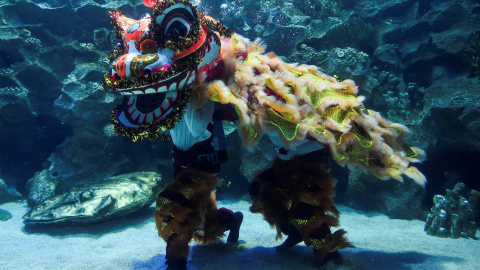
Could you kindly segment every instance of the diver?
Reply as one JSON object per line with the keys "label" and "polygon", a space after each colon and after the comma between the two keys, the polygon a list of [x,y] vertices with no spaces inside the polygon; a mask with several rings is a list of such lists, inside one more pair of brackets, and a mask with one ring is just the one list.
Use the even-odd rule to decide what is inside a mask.
{"label": "diver", "polygon": [[317,141],[306,139],[295,144],[295,148],[286,150],[279,137],[274,134],[267,134],[274,145],[277,155],[271,167],[264,170],[255,176],[249,188],[249,193],[252,203],[250,209],[251,213],[261,213],[269,224],[277,229],[277,238],[281,238],[282,234],[287,235],[286,240],[275,249],[279,252],[283,252],[302,242],[312,247],[319,266],[331,261],[337,264],[342,263],[342,258],[338,250],[354,246],[344,238],[345,231],[341,229],[332,234],[330,227],[337,227],[339,223],[338,219],[339,213],[334,204],[333,199],[335,192],[335,180],[329,174],[330,153],[326,147]]}
{"label": "diver", "polygon": [[224,207],[217,209],[214,191],[218,183],[216,175],[220,170],[221,164],[227,162],[226,144],[222,121],[224,120],[235,121],[234,115],[226,106],[222,106],[218,103],[211,101],[199,109],[189,105],[184,116],[170,132],[174,148],[172,152],[174,171],[174,181],[167,185],[157,198],[155,218],[160,236],[167,242],[166,257],[167,269],[186,269],[186,262],[189,251],[188,244],[192,238],[197,242],[204,244],[218,241],[225,231],[230,231],[226,243],[236,243],[239,238],[239,232],[243,217],[242,212],[235,212]]}

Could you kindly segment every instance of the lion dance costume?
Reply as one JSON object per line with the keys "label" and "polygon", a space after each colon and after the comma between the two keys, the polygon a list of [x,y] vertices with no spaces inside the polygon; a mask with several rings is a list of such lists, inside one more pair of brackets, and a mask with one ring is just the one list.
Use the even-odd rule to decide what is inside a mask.
{"label": "lion dance costume", "polygon": [[176,177],[157,198],[155,218],[159,235],[167,242],[166,263],[172,268],[185,268],[191,239],[204,243],[217,241],[226,230],[230,230],[228,241],[236,242],[243,215],[227,209],[217,209],[214,192],[217,182],[215,175],[226,160],[226,150],[222,120],[236,121],[245,147],[252,150],[263,135],[268,135],[279,155],[270,168],[258,174],[250,185],[249,192],[252,202],[250,209],[253,213],[261,213],[269,224],[277,228],[277,236],[288,235],[286,241],[276,249],[285,250],[302,241],[312,248],[319,263],[332,259],[337,261],[341,258],[338,250],[352,246],[344,237],[345,231],[340,229],[332,233],[330,228],[338,226],[339,212],[333,202],[335,183],[323,161],[329,155],[340,165],[349,167],[360,166],[381,179],[393,178],[401,181],[404,174],[423,186],[427,179],[409,163],[421,161],[424,155],[422,150],[407,145],[404,140],[408,130],[402,125],[387,121],[376,112],[365,108],[362,104],[364,98],[357,95],[358,89],[352,80],[340,81],[319,71],[315,66],[288,64],[272,53],[264,53],[264,45],[258,40],[252,42],[234,33],[212,18],[203,14],[186,0],[144,0],[145,5],[154,8],[151,15],[139,20],[130,19],[118,11],[111,12],[112,23],[119,42],[111,54],[112,69],[103,79],[103,88],[124,95],[123,103],[116,107],[110,116],[116,133],[133,141],[144,139],[157,140],[172,140],[175,146],[172,152]]}

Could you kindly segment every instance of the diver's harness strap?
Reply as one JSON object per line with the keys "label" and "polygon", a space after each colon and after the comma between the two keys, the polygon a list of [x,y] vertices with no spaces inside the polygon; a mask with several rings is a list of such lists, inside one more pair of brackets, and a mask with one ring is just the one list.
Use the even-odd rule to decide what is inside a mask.
{"label": "diver's harness strap", "polygon": [[223,121],[225,117],[230,118],[232,117],[229,115],[225,115],[223,111],[225,109],[220,103],[216,102],[211,124],[208,125],[207,130],[211,132],[212,136],[208,139],[197,143],[186,151],[182,151],[175,147],[172,152],[172,156],[174,161],[174,165],[175,169],[192,168],[211,173],[217,173],[220,169],[220,165],[228,161],[227,149],[228,145],[227,143],[223,125]]}
{"label": "diver's harness strap", "polygon": [[[215,151],[212,162],[216,162],[222,164],[228,161],[227,149],[228,145],[226,139],[223,123],[224,115],[221,106],[220,102],[215,102],[215,107],[213,115],[213,136],[212,145]],[[199,155],[199,159],[201,158]]]}
{"label": "diver's harness strap", "polygon": [[327,147],[313,151],[308,153],[296,155],[297,154],[291,155],[291,150],[281,147],[274,147],[275,150],[277,154],[277,157],[282,160],[289,160],[294,157],[296,157],[303,161],[308,162],[319,162],[323,163],[326,167],[326,168],[330,168],[333,163],[332,164],[332,159],[331,154]]}

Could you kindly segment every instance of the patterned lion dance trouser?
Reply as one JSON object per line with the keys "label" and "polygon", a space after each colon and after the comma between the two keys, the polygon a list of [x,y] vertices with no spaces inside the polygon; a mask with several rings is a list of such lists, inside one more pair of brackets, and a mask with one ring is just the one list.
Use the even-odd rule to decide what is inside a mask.
{"label": "patterned lion dance trouser", "polygon": [[332,226],[337,227],[339,223],[339,212],[334,204],[333,199],[335,192],[335,181],[328,173],[323,163],[316,161],[303,161],[299,157],[289,161],[275,160],[273,166],[257,175],[250,186],[249,193],[253,203],[249,210],[253,213],[261,213],[269,224],[277,228],[277,239],[281,237],[282,233],[289,234],[292,226],[299,232],[306,245],[313,248],[314,254],[320,264],[324,257],[331,253],[347,247],[354,247],[344,237],[345,231],[341,229],[332,234],[330,230]]}
{"label": "patterned lion dance trouser", "polygon": [[216,242],[223,234],[226,228],[220,217],[225,216],[220,212],[231,211],[227,209],[217,209],[214,191],[217,185],[218,181],[214,175],[192,169],[186,169],[179,172],[173,181],[167,185],[157,199],[156,204],[156,212],[154,216],[159,235],[167,243],[166,256],[166,260],[177,261],[185,260],[188,256],[189,252],[189,243],[192,238],[197,242],[203,243]]}

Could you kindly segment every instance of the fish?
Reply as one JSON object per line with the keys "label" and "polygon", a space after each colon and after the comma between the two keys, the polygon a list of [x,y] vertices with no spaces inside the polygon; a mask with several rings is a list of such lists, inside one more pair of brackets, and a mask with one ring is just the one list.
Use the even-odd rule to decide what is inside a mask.
{"label": "fish", "polygon": [[80,187],[74,187],[68,192],[46,200],[37,206],[33,208],[22,217],[25,225],[46,224],[60,224],[93,223],[123,216],[152,205],[164,186],[161,175],[155,172],[136,172],[111,177]]}

